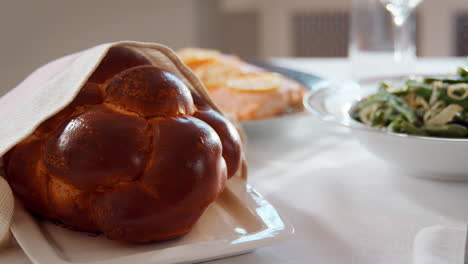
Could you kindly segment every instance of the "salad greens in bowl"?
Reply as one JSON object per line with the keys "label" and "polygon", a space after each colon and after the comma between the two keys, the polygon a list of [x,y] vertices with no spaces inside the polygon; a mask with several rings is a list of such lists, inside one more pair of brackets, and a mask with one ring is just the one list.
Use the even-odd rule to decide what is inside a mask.
{"label": "salad greens in bowl", "polygon": [[351,134],[356,136],[364,146],[378,157],[388,162],[405,173],[425,178],[433,178],[445,180],[468,180],[468,68],[460,68],[452,75],[402,76],[378,77],[340,83],[334,83],[320,89],[308,92],[304,98],[304,105],[307,110],[316,116],[325,121],[348,127]]}
{"label": "salad greens in bowl", "polygon": [[352,110],[351,114],[354,119],[367,125],[378,128],[384,128],[389,132],[423,136],[445,137],[456,138],[466,138],[468,135],[468,70],[460,67],[456,76],[424,77],[408,78],[403,85],[381,82],[378,92],[367,97],[360,101]]}

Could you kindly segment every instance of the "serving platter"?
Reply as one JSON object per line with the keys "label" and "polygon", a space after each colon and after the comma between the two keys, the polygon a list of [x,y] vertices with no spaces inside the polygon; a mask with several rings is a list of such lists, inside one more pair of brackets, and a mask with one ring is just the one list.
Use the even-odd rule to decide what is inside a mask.
{"label": "serving platter", "polygon": [[269,62],[265,61],[250,61],[250,63],[267,70],[273,72],[279,73],[284,75],[299,82],[304,85],[307,89],[311,90],[316,89],[317,85],[325,81],[324,79],[316,75],[295,70],[275,65]]}
{"label": "serving platter", "polygon": [[[289,131],[294,130],[296,127],[301,126],[308,122],[309,115],[306,111],[300,112],[292,113],[266,119],[246,121],[239,121],[249,138],[252,139],[266,138],[270,139],[273,137],[280,137],[288,135]],[[302,84],[308,91],[313,91],[330,84],[326,80],[316,75],[286,68],[272,64],[266,61],[250,61],[248,62],[269,71],[279,73]]]}
{"label": "serving platter", "polygon": [[245,253],[287,238],[293,234],[294,230],[290,224],[281,218],[279,214],[271,204],[242,179],[238,176],[230,179],[225,189],[218,199],[206,210],[191,233],[181,238],[165,242],[141,244],[129,244],[112,241],[101,235],[92,234],[70,230],[46,220],[38,218],[32,215],[17,202],[11,230],[19,245],[34,264],[61,264],[80,263],[99,264],[180,263],[191,263],[211,260]]}

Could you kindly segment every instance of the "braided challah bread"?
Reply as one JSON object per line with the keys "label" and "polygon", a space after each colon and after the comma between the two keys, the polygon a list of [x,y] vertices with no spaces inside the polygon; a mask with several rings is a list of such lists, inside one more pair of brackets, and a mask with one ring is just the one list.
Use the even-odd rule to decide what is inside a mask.
{"label": "braided challah bread", "polygon": [[80,231],[101,232],[111,239],[128,242],[145,242],[165,240],[181,236],[190,231],[209,204],[215,200],[223,189],[227,180],[240,169],[242,154],[240,138],[236,128],[218,112],[210,108],[196,92],[192,91],[175,75],[152,65],[148,59],[134,50],[124,47],[112,47],[72,103],[44,122],[29,136],[4,155],[6,177],[18,199],[29,209],[45,217],[57,220],[69,227]]}

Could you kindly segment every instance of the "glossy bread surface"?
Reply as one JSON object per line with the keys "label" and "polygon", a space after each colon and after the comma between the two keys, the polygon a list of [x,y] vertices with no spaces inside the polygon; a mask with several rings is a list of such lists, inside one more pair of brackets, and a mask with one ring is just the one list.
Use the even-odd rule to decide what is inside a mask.
{"label": "glossy bread surface", "polygon": [[[141,116],[148,117],[161,117],[178,116],[193,113],[193,101],[189,89],[173,74],[166,71],[162,71],[156,67],[152,66],[141,66],[129,69],[113,77],[106,89],[106,101],[120,106]],[[158,88],[156,93],[154,87]]]}
{"label": "glossy bread surface", "polygon": [[[41,124],[33,134],[18,144],[5,155],[7,179],[16,195],[27,208],[46,217],[61,221],[68,227],[83,231],[102,232],[111,239],[128,242],[146,242],[171,239],[188,233],[210,203],[216,199],[223,189],[227,180],[239,169],[242,152],[240,138],[235,128],[222,115],[211,109],[175,75],[151,65],[145,57],[127,48],[116,47],[110,51],[71,104]],[[195,105],[192,94],[197,98]]]}
{"label": "glossy bread surface", "polygon": [[45,163],[49,172],[69,183],[84,190],[93,190],[99,187],[103,188],[110,187],[118,182],[135,180],[142,173],[149,157],[150,149],[150,136],[147,131],[149,126],[143,118],[135,116],[121,114],[102,106],[97,106],[63,123],[47,141],[45,147]]}

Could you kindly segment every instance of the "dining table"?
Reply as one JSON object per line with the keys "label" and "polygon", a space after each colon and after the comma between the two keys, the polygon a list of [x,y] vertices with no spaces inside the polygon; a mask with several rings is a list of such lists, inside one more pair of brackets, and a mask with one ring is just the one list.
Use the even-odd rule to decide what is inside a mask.
{"label": "dining table", "polygon": [[[246,153],[249,169],[249,183],[277,209],[283,219],[294,226],[295,233],[288,239],[242,255],[215,260],[209,263],[224,264],[251,263],[262,264],[308,263],[341,264],[381,264],[412,263],[413,241],[418,232],[426,227],[438,225],[453,227],[464,227],[468,221],[468,182],[429,180],[408,175],[394,164],[390,164],[369,152],[360,144],[351,129],[334,123],[321,120],[309,113],[301,119],[300,124],[265,136],[253,135],[247,139]],[[346,58],[273,58],[268,61],[275,65],[316,75],[331,83],[337,84],[352,77],[355,70],[372,74],[384,69],[391,74],[391,69],[369,65],[357,65]],[[466,58],[454,57],[424,58],[415,61],[411,73],[447,73],[455,70],[457,66],[467,65]],[[16,264],[31,263],[13,239],[9,248],[0,251],[0,263]]]}

